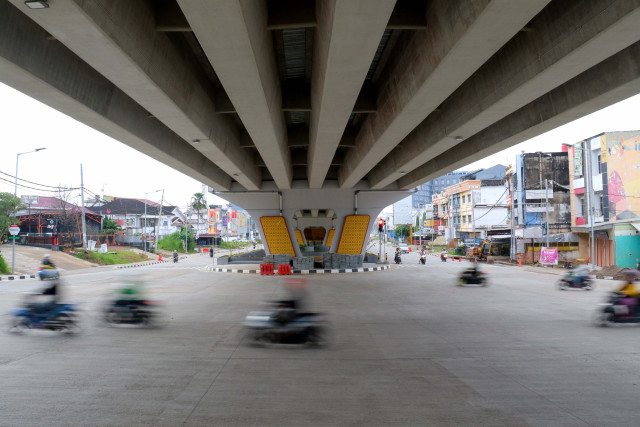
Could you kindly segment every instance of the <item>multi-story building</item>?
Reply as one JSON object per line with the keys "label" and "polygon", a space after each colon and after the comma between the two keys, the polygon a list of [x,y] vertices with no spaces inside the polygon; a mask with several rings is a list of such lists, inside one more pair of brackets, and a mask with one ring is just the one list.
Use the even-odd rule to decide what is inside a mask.
{"label": "multi-story building", "polygon": [[564,151],[547,153],[523,153],[516,156],[515,168],[508,173],[513,194],[514,210],[514,228],[538,228],[543,236],[546,232],[545,228],[548,219],[550,234],[570,232],[571,221],[569,169],[568,153]]}
{"label": "multi-story building", "polygon": [[432,197],[434,217],[439,226],[439,230],[448,238],[485,238],[489,232],[500,230],[507,231],[508,207],[507,203],[508,189],[502,180],[468,180],[445,188],[444,191]]}
{"label": "multi-story building", "polygon": [[411,207],[416,210],[423,209],[426,205],[430,205],[432,196],[444,190],[448,186],[458,183],[464,180],[464,177],[470,172],[460,171],[455,171],[426,182],[418,187],[416,192],[410,196],[411,198]]}
{"label": "multi-story building", "polygon": [[640,260],[640,131],[607,132],[600,134],[576,143],[569,147],[569,168],[570,178],[572,230],[579,235],[579,249],[581,258],[588,259],[597,266],[617,265],[621,267],[635,267]]}

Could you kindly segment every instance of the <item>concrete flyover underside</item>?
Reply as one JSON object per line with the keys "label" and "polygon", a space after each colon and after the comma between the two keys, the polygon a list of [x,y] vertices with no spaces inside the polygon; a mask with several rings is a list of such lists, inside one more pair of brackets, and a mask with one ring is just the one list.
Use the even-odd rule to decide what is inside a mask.
{"label": "concrete flyover underside", "polygon": [[0,0],[0,81],[220,191],[283,191],[303,187],[320,191],[338,187],[345,190],[407,190],[423,182],[640,92],[639,40],[640,0],[252,0],[169,0],[147,1],[49,0],[44,9],[32,9],[22,0]]}

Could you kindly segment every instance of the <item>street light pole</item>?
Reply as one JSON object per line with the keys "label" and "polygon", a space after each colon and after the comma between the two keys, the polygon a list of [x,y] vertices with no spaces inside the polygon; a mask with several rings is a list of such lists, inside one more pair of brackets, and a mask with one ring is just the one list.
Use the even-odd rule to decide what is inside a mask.
{"label": "street light pole", "polygon": [[[16,160],[16,165],[14,187],[14,197],[18,198],[17,197],[17,186],[18,174],[19,156],[23,154],[34,153],[46,149],[45,147],[41,147],[43,148],[38,148],[29,152],[17,153]],[[15,243],[16,239],[14,238],[12,244],[12,275],[15,271]],[[14,218],[16,215],[18,211],[14,211]],[[19,237],[17,235],[12,237]]]}
{"label": "street light pole", "polygon": [[147,235],[146,237],[147,217],[147,200],[148,194],[155,193],[160,191],[162,190],[154,190],[156,191],[146,192],[145,191],[144,212],[144,218],[143,233],[142,233],[144,238],[143,247],[143,251],[146,257]]}

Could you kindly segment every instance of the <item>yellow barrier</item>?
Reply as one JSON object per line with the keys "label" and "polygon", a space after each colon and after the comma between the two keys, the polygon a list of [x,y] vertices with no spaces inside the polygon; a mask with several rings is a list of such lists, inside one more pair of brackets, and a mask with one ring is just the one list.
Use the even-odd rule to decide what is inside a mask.
{"label": "yellow barrier", "polygon": [[340,254],[361,254],[365,241],[370,219],[369,215],[347,215],[345,219],[337,251]]}
{"label": "yellow barrier", "polygon": [[295,252],[286,222],[284,217],[278,216],[266,216],[260,218],[260,220],[264,234],[265,240],[270,253],[273,254],[289,254],[293,257],[295,257]]}

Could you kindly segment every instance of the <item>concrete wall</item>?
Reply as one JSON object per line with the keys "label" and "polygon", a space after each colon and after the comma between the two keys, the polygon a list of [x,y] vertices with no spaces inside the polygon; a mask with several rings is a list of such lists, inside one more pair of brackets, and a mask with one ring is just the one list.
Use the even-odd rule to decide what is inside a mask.
{"label": "concrete wall", "polygon": [[640,234],[634,227],[629,224],[617,224],[615,227],[615,255],[616,265],[623,267],[628,267],[635,268],[640,260]]}

